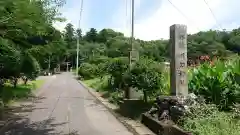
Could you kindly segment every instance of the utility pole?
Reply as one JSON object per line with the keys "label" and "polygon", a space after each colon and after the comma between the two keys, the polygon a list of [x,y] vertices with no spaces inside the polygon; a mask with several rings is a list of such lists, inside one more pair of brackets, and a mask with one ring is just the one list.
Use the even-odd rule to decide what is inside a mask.
{"label": "utility pole", "polygon": [[51,59],[49,54],[48,61],[48,75],[50,75],[50,71]]}
{"label": "utility pole", "polygon": [[48,69],[50,73],[50,67],[51,59],[50,61],[50,56],[49,54],[48,61]]}
{"label": "utility pole", "polygon": [[[77,52],[76,65],[76,75],[78,78],[78,73],[79,59],[79,45],[80,35],[78,35],[77,42]],[[83,0],[81,0],[81,5],[80,12],[79,17],[80,15],[78,25],[79,31],[80,29],[81,19],[82,15],[83,5]]]}
{"label": "utility pole", "polygon": [[131,47],[130,58],[130,69],[131,69],[133,65],[138,59],[138,52],[135,47],[134,44],[134,0],[132,0],[131,13],[131,36],[130,43]]}
{"label": "utility pole", "polygon": [[77,52],[76,65],[76,75],[78,78],[78,72],[79,58],[79,38],[78,36],[77,43]]}
{"label": "utility pole", "polygon": [[[139,55],[138,57],[138,52],[135,47],[134,44],[134,0],[132,0],[131,3],[132,4],[131,7],[131,34],[130,41],[131,49],[129,57],[129,64],[130,70],[132,69],[135,63],[138,59]],[[135,93],[134,89],[130,87],[126,92],[125,95],[126,98],[130,98],[130,99],[134,98]]]}

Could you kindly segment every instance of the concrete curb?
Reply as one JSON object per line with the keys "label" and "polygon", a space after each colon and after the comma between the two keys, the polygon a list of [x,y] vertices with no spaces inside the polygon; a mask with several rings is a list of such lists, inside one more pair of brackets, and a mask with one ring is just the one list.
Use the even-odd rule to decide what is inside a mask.
{"label": "concrete curb", "polygon": [[114,110],[118,108],[117,106],[112,104],[108,102],[109,101],[101,97],[99,93],[90,88],[85,84],[81,81],[78,81],[83,87],[87,89],[90,94],[95,97],[97,101],[101,103],[102,105],[108,109],[110,113],[114,115],[126,128],[135,135],[156,135],[151,131],[147,128],[147,127],[140,123],[133,120],[130,120],[123,117],[119,114],[114,111]]}

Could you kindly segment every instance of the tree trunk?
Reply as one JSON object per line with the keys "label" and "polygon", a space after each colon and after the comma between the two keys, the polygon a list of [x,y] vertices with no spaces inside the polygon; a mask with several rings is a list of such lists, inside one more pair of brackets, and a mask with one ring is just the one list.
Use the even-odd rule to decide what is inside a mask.
{"label": "tree trunk", "polygon": [[4,82],[4,80],[2,79],[0,79],[0,89],[3,88]]}
{"label": "tree trunk", "polygon": [[14,88],[18,87],[17,86],[18,80],[18,78],[14,78]]}
{"label": "tree trunk", "polygon": [[144,99],[144,100],[147,104],[148,98],[147,100],[147,95],[146,91],[143,91]]}
{"label": "tree trunk", "polygon": [[28,81],[28,80],[27,76],[24,80],[24,84],[26,85]]}
{"label": "tree trunk", "polygon": [[125,87],[124,90],[125,94],[124,94],[126,99],[129,99],[130,97],[129,91],[129,87]]}

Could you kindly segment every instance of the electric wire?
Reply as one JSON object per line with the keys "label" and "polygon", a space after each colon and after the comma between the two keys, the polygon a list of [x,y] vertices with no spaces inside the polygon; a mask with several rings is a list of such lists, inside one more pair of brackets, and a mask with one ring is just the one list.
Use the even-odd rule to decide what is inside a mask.
{"label": "electric wire", "polygon": [[199,27],[191,20],[176,6],[173,4],[174,3],[169,0],[167,1],[181,14],[184,18],[185,16],[185,20],[186,19],[193,24],[194,24],[194,25],[198,30],[199,31],[200,31]]}
{"label": "electric wire", "polygon": [[213,11],[210,7],[207,1],[205,0],[203,0],[206,5],[211,13],[213,17],[216,22],[216,23],[220,28],[221,29],[222,29],[221,25],[218,21]]}

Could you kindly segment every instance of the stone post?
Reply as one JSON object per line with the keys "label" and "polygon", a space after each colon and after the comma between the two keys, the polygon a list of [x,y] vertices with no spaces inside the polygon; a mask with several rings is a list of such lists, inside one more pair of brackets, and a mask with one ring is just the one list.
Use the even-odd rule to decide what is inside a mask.
{"label": "stone post", "polygon": [[187,25],[175,24],[171,26],[170,27],[170,55],[171,59],[170,66],[170,87],[172,96],[187,96],[188,92],[188,88],[187,71]]}

